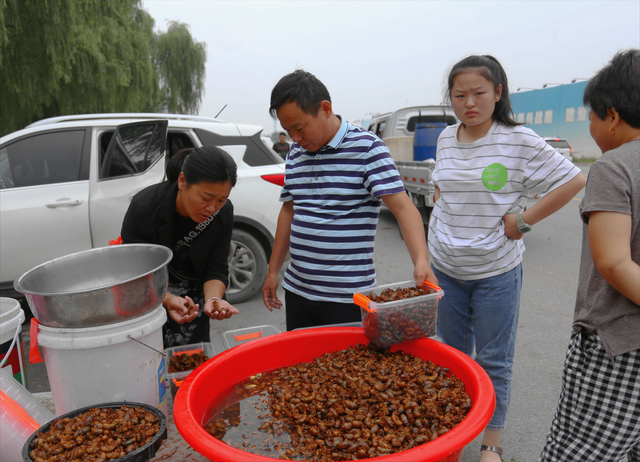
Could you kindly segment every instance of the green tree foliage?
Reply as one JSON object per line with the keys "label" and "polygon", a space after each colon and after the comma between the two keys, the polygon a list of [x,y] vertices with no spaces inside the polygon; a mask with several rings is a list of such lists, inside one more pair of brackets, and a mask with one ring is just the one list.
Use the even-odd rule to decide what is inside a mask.
{"label": "green tree foliage", "polygon": [[71,44],[73,39],[64,33],[72,30],[71,5],[59,3],[53,7],[53,1],[49,1],[45,4],[35,1],[27,1],[7,0],[2,7],[2,26],[5,36],[1,49],[0,74],[0,124],[1,133],[10,132],[23,126],[42,114],[42,108],[49,101],[51,90],[57,82],[66,78],[69,67],[64,64],[72,58]]}
{"label": "green tree foliage", "polygon": [[130,1],[85,0],[81,2],[80,17],[91,19],[87,21],[78,21],[74,31],[75,39],[68,74],[59,84],[54,93],[57,109],[52,107],[54,115],[60,114],[106,112],[154,111],[157,105],[158,92],[158,77],[151,56],[155,38],[153,32],[154,21],[146,11],[142,10]]}
{"label": "green tree foliage", "polygon": [[172,22],[167,33],[154,34],[154,19],[142,8],[140,0],[0,0],[0,135],[6,134],[44,117],[68,114],[112,112],[167,112],[196,113],[201,101],[204,85],[205,45],[193,40],[186,25]]}
{"label": "green tree foliage", "polygon": [[159,72],[161,85],[161,102],[163,110],[170,113],[176,113],[197,114],[201,102],[205,76],[206,44],[202,43],[194,43],[191,36],[187,25],[177,22],[171,22],[166,33],[159,36],[156,45],[156,66]]}

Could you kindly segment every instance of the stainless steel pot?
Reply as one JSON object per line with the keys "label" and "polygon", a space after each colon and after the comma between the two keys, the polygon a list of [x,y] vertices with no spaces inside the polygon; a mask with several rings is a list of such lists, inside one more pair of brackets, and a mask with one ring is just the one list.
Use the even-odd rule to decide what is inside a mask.
{"label": "stainless steel pot", "polygon": [[172,257],[171,249],[162,246],[149,244],[126,244],[93,249],[61,257],[42,264],[28,271],[14,282],[15,289],[24,294],[33,314],[39,322],[46,326],[68,328],[91,327],[126,321],[151,311],[160,304],[166,293],[168,282],[168,272],[166,267]]}

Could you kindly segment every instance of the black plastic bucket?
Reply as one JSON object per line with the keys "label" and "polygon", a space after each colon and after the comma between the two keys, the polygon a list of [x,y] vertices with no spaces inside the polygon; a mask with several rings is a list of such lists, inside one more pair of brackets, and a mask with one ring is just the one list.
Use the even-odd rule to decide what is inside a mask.
{"label": "black plastic bucket", "polygon": [[114,460],[113,462],[145,462],[156,456],[156,453],[162,444],[163,440],[167,439],[167,419],[163,412],[156,408],[146,404],[133,402],[122,401],[93,405],[72,411],[57,417],[41,427],[28,438],[23,447],[22,452],[23,462],[33,462],[30,456],[32,441],[36,438],[39,432],[48,432],[51,425],[57,420],[68,418],[73,418],[92,409],[119,408],[124,405],[134,408],[140,407],[154,414],[158,419],[160,423],[160,429],[154,436],[150,442],[123,457]]}

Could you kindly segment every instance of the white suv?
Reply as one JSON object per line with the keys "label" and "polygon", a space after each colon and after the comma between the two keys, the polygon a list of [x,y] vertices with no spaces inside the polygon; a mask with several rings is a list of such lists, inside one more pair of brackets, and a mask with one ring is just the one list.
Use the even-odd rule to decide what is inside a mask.
{"label": "white suv", "polygon": [[14,280],[33,267],[49,260],[76,252],[108,245],[109,241],[119,236],[123,218],[132,197],[140,190],[165,179],[165,163],[171,155],[183,148],[216,145],[228,151],[238,165],[238,181],[230,196],[235,212],[235,222],[229,259],[230,266],[229,285],[225,294],[231,303],[243,302],[260,290],[265,278],[280,208],[279,195],[284,179],[284,161],[261,140],[262,127],[227,123],[217,119],[184,115],[154,114],[97,114],[57,117],[40,121],[0,139],[0,290],[11,290]]}
{"label": "white suv", "polygon": [[569,144],[565,139],[561,139],[556,137],[548,137],[543,139],[552,147],[566,158],[571,161],[573,161],[572,149]]}

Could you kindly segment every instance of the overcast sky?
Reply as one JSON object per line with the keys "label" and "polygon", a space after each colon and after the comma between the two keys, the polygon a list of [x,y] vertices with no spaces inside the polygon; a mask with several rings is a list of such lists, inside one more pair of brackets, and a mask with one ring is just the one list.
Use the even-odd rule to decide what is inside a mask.
{"label": "overcast sky", "polygon": [[370,114],[388,112],[408,105],[439,104],[442,100],[442,85],[448,68],[469,54],[492,54],[504,65],[513,93],[519,87],[541,88],[544,83],[569,83],[574,78],[590,78],[619,50],[640,47],[640,0],[583,1],[579,0],[478,1],[301,1],[143,0],[143,6],[155,20],[157,30],[167,30],[167,21],[179,21],[188,24],[193,38],[207,45],[206,84],[200,115],[213,117],[226,105],[219,117],[229,122],[262,125],[266,135],[281,128],[268,114],[270,92],[280,77],[300,67],[314,74],[329,88],[335,112],[352,121],[370,118]]}

